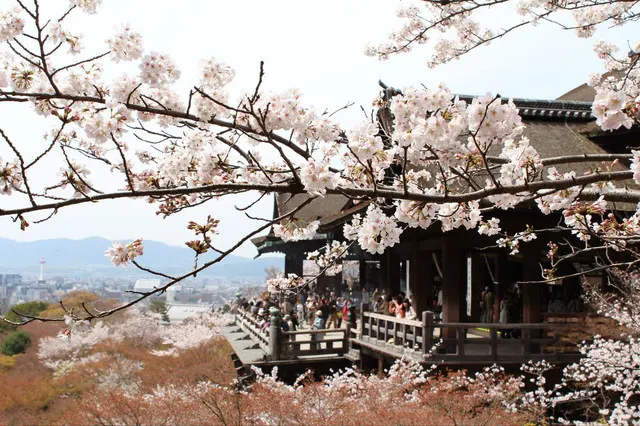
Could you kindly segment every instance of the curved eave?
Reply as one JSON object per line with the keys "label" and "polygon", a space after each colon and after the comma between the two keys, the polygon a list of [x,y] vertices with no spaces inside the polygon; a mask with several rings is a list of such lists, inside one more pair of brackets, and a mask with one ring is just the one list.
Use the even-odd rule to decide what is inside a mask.
{"label": "curved eave", "polygon": [[258,251],[256,258],[265,253],[284,253],[288,250],[291,250],[292,245],[299,244],[303,244],[311,242],[318,242],[323,243],[329,239],[329,235],[325,234],[317,234],[311,239],[298,241],[286,242],[282,241],[281,239],[271,235],[250,239]]}

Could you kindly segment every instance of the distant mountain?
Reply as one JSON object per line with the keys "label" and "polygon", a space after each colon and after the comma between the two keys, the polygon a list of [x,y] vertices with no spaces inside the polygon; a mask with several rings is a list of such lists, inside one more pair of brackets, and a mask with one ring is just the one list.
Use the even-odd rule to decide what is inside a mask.
{"label": "distant mountain", "polygon": [[[111,271],[116,275],[119,268],[115,268],[104,255],[104,251],[111,245],[111,241],[98,237],[91,237],[82,240],[60,239],[53,239],[28,242],[20,242],[0,237],[0,273],[4,270],[15,270],[25,268],[31,270],[39,268],[40,257],[44,257],[47,271],[76,270],[103,272]],[[186,273],[193,265],[194,260],[193,251],[186,247],[174,246],[152,240],[144,240],[144,255],[138,259],[142,265],[171,273]],[[271,257],[253,259],[230,255],[221,262],[208,269],[203,275],[212,276],[260,277],[264,275],[264,269],[270,266],[283,267],[284,259]],[[199,264],[212,259],[214,255],[208,255],[200,258]],[[129,273],[134,272],[136,267],[128,267]]]}

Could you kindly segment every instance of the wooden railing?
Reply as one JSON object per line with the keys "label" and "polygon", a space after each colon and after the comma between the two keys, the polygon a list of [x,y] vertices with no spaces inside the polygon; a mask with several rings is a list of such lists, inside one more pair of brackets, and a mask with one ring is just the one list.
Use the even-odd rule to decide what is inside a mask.
{"label": "wooden railing", "polygon": [[243,310],[238,310],[236,314],[236,323],[253,341],[259,345],[262,350],[268,353],[269,351],[269,337],[267,332],[262,330],[260,323],[253,318],[251,314]]}
{"label": "wooden railing", "polygon": [[[361,334],[360,339],[366,342],[388,345],[414,351],[421,351],[424,346],[424,328],[422,323],[418,321],[397,318],[386,315],[368,312],[361,313]],[[432,345],[427,344],[429,348]]]}
{"label": "wooden railing", "polygon": [[[552,324],[544,323],[526,324],[522,323],[512,324],[484,323],[436,323],[432,312],[423,312],[422,321],[401,319],[376,313],[365,312],[361,313],[361,336],[356,340],[365,345],[375,345],[377,350],[393,355],[411,355],[424,360],[465,362],[484,361],[507,362],[520,362],[532,359],[550,359],[569,358],[566,352],[559,354],[552,349],[556,339],[553,329],[559,326],[565,327],[571,324]],[[504,338],[509,334],[516,338]]]}
{"label": "wooden railing", "polygon": [[349,349],[348,329],[339,329],[305,330],[282,332],[283,338],[283,350],[281,356],[285,358],[314,355],[326,355],[330,354],[343,355]]}
{"label": "wooden railing", "polygon": [[352,327],[333,329],[289,331],[282,331],[279,324],[272,324],[264,330],[258,321],[249,313],[243,310],[238,310],[236,314],[236,323],[267,355],[270,360],[294,359],[303,356],[326,355],[335,355],[340,356],[349,351],[350,336],[354,333]]}
{"label": "wooden railing", "polygon": [[[283,360],[309,356],[330,355],[341,356],[347,354],[353,345],[368,346],[371,350],[398,357],[408,355],[425,362],[438,361],[453,363],[478,362],[523,362],[529,360],[571,361],[577,358],[577,348],[569,352],[559,350],[556,344],[558,339],[555,331],[559,328],[565,329],[577,324],[538,323],[534,324],[460,323],[436,323],[432,312],[423,312],[422,321],[402,319],[370,312],[361,313],[360,326],[337,329],[282,331],[279,324],[272,324],[265,330],[247,311],[237,311],[236,323],[265,353],[270,360]],[[507,333],[518,337],[505,339]]]}

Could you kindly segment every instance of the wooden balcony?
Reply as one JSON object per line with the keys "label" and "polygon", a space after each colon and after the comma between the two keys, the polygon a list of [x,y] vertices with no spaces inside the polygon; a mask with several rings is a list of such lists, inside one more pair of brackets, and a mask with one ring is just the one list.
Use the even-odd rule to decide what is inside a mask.
{"label": "wooden balcony", "polygon": [[[282,331],[279,324],[264,328],[246,311],[238,311],[235,315],[235,323],[224,328],[225,335],[243,365],[268,366],[340,364],[359,361],[366,356],[380,360],[390,361],[404,357],[425,364],[462,365],[521,364],[530,360],[546,360],[553,363],[563,364],[578,361],[579,353],[574,344],[560,345],[558,330],[580,325],[573,323],[502,324],[490,323],[439,323],[434,321],[434,314],[428,311],[423,313],[422,321],[402,319],[370,312],[361,313],[358,326],[338,329]],[[506,338],[508,334],[515,337]]]}
{"label": "wooden balcony", "polygon": [[[406,320],[375,313],[365,312],[361,314],[360,334],[351,342],[354,347],[366,348],[368,353],[377,352],[393,358],[407,357],[423,363],[464,364],[519,364],[532,360],[546,360],[559,363],[573,362],[579,358],[577,347],[568,346],[565,350],[559,351],[557,331],[558,327],[567,328],[572,324],[560,324],[538,323],[534,324],[460,323],[436,323],[432,312],[423,312],[422,321]],[[504,338],[508,334],[514,338]]]}

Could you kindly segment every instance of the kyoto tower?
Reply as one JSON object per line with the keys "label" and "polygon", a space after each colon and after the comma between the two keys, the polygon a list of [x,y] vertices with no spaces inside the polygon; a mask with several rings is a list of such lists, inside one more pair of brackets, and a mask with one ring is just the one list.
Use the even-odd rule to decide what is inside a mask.
{"label": "kyoto tower", "polygon": [[45,262],[44,257],[41,257],[40,264],[40,272],[38,282],[38,284],[44,284],[44,281],[43,270]]}

